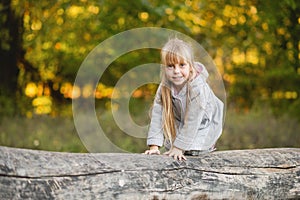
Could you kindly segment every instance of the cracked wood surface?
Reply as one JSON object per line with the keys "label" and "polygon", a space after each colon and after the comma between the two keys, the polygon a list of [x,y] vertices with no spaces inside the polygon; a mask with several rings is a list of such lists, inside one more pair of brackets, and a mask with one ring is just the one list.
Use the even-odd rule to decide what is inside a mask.
{"label": "cracked wood surface", "polygon": [[171,158],[160,155],[153,155],[114,153],[90,153],[86,154],[51,152],[4,147],[0,147],[0,199],[227,199],[287,199],[300,198],[300,148],[292,148],[259,149],[245,150],[218,151],[197,157],[190,157],[184,162],[175,161]]}

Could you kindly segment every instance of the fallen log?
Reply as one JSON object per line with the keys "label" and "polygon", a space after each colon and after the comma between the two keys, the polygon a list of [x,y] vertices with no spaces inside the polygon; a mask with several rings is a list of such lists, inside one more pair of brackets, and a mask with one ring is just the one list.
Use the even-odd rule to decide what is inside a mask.
{"label": "fallen log", "polygon": [[263,149],[220,151],[196,157],[190,157],[184,162],[175,161],[171,158],[161,155],[152,155],[116,153],[89,153],[85,154],[39,151],[4,147],[0,147],[0,199],[295,199],[300,198],[300,148],[285,148]]}

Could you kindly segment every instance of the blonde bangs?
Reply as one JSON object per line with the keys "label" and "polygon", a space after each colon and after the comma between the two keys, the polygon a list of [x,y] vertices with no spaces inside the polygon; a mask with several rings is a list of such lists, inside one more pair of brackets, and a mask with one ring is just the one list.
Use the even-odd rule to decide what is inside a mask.
{"label": "blonde bangs", "polygon": [[168,52],[170,51],[166,52],[164,57],[163,58],[162,63],[165,65],[173,65],[179,63],[183,63],[185,60],[182,55],[181,57],[178,53],[172,52]]}
{"label": "blonde bangs", "polygon": [[162,64],[166,65],[172,65],[185,62],[191,63],[191,62],[193,58],[191,53],[188,48],[181,48],[178,46],[170,46],[163,49],[162,48],[161,54]]}

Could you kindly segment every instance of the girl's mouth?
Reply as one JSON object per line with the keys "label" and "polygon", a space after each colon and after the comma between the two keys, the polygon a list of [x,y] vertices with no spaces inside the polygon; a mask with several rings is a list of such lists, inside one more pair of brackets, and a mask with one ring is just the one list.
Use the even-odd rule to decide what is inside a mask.
{"label": "girl's mouth", "polygon": [[179,77],[172,77],[172,79],[176,81],[181,80],[184,78],[181,76]]}
{"label": "girl's mouth", "polygon": [[179,77],[171,77],[174,79],[180,79],[184,77],[181,76],[177,76]]}

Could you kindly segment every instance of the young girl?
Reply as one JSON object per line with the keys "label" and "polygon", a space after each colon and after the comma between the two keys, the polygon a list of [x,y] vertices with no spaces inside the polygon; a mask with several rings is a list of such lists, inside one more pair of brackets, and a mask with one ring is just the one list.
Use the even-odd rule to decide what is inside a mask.
{"label": "young girl", "polygon": [[208,73],[204,66],[200,63],[194,61],[192,47],[182,40],[175,38],[169,40],[164,46],[161,51],[162,70],[161,70],[162,80],[155,95],[147,141],[150,150],[145,150],[145,154],[160,154],[159,147],[165,146],[168,151],[165,154],[172,157],[177,160],[186,160],[185,155],[199,155],[200,153],[213,151],[215,143],[222,133],[223,117],[223,103],[216,97],[206,81]]}

